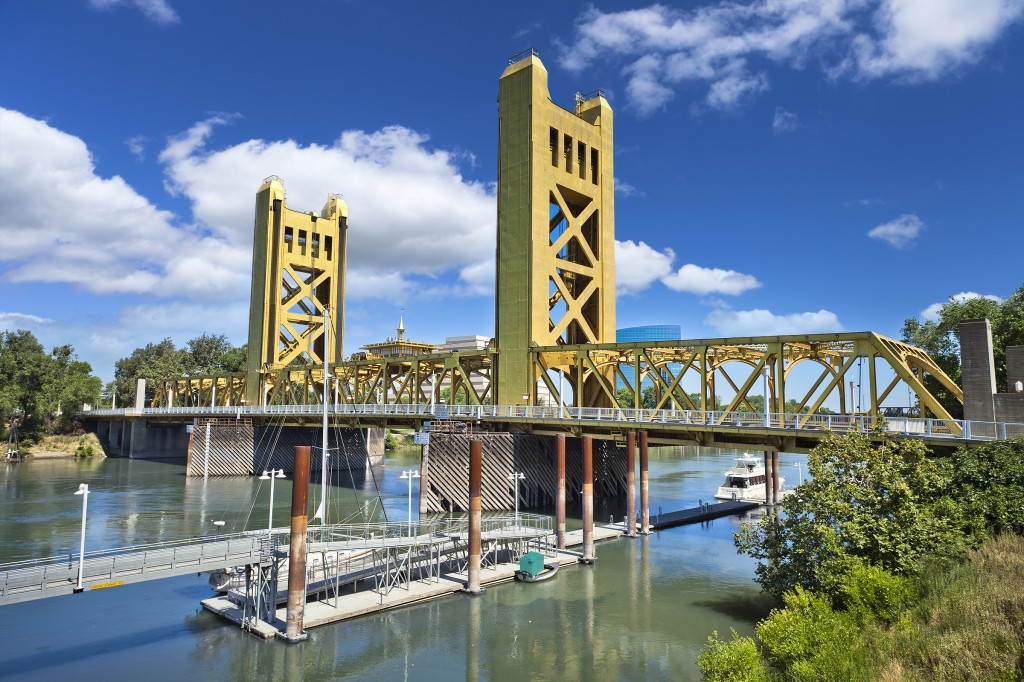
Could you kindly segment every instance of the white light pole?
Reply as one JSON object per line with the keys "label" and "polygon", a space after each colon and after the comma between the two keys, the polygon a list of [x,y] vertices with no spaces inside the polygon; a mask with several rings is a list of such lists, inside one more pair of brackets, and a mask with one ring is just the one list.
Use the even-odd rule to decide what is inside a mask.
{"label": "white light pole", "polygon": [[802,467],[800,462],[795,462],[794,464],[798,469],[799,480],[799,484],[802,485]]}
{"label": "white light pole", "polygon": [[413,479],[417,479],[421,477],[418,471],[414,469],[403,470],[399,480],[408,480],[408,530],[410,537],[412,534],[412,483]]}
{"label": "white light pole", "polygon": [[273,530],[273,525],[272,521],[273,515],[274,493],[274,480],[286,478],[283,469],[273,469],[269,471],[264,470],[262,475],[259,478],[259,480],[270,480],[270,494],[269,509],[268,532]]}
{"label": "white light pole", "polygon": [[508,479],[514,481],[515,489],[514,495],[515,505],[515,521],[517,527],[519,524],[519,512],[518,508],[519,494],[519,481],[525,479],[524,473],[520,472],[513,472],[507,475]]}
{"label": "white light pole", "polygon": [[87,510],[87,500],[89,493],[89,488],[87,483],[81,483],[78,489],[74,494],[81,495],[83,500],[82,517],[80,547],[78,573],[77,582],[75,590],[76,593],[83,591],[83,574],[84,552],[86,524]]}

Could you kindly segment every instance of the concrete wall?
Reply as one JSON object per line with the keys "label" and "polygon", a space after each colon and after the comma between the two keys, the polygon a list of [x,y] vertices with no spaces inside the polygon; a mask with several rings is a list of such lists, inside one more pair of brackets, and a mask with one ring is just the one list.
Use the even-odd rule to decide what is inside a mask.
{"label": "concrete wall", "polygon": [[991,328],[988,319],[964,320],[960,325],[960,342],[962,377],[962,385],[964,397],[964,415],[966,420],[989,422],[995,421],[994,401],[993,397],[996,391],[995,380],[995,369],[992,346]]}

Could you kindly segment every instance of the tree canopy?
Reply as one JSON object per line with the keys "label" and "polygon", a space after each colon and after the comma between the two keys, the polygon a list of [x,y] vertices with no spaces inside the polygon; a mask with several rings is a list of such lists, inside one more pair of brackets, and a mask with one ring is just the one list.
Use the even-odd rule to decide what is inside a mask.
{"label": "tree canopy", "polygon": [[[963,300],[952,298],[942,305],[935,320],[906,319],[902,329],[902,340],[926,350],[948,376],[961,385],[959,325],[963,320],[985,318],[991,321],[997,390],[1006,390],[1006,372],[1005,349],[1009,346],[1024,345],[1024,285],[1002,302],[980,297]],[[931,376],[926,376],[925,385],[955,418],[963,418],[963,405],[957,400]]]}
{"label": "tree canopy", "polygon": [[14,418],[19,419],[21,436],[31,441],[43,435],[66,431],[73,422],[73,415],[86,403],[97,404],[100,398],[101,380],[93,375],[90,364],[78,360],[74,348],[67,344],[54,347],[49,354],[30,331],[18,330],[0,333],[0,424],[5,432]]}

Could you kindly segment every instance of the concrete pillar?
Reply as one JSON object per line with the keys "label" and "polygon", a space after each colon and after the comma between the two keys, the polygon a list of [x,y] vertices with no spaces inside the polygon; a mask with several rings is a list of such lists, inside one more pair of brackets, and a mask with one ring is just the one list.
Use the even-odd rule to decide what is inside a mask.
{"label": "concrete pillar", "polygon": [[646,431],[641,431],[639,435],[641,488],[641,534],[650,534],[649,493],[648,468],[649,463],[648,456],[648,435]]}
{"label": "concrete pillar", "polygon": [[290,642],[302,641],[309,636],[304,630],[304,609],[306,598],[306,552],[309,474],[310,470],[310,446],[296,446],[294,450],[294,478],[292,494],[288,589],[285,639]]}
{"label": "concrete pillar", "polygon": [[625,528],[626,535],[630,537],[636,537],[636,511],[635,488],[636,451],[635,436],[635,432],[629,431],[626,436],[627,462],[627,486]]}
{"label": "concrete pillar", "polygon": [[143,409],[145,406],[145,400],[146,380],[140,377],[137,382],[134,407],[137,409]]}
{"label": "concrete pillar", "polygon": [[994,422],[995,367],[990,323],[987,319],[963,320],[959,325],[963,391],[964,401],[964,418],[971,421]]}
{"label": "concrete pillar", "polygon": [[566,496],[565,443],[565,434],[557,434],[556,439],[556,518],[556,545],[558,549],[565,549],[566,515]]}
{"label": "concrete pillar", "polygon": [[470,441],[469,500],[469,557],[467,573],[468,579],[466,591],[473,595],[481,594],[482,590],[480,586],[482,511],[482,441],[476,439]]}
{"label": "concrete pillar", "polygon": [[777,450],[772,450],[772,484],[773,488],[772,499],[773,504],[779,504],[781,501],[779,462],[779,454]]}
{"label": "concrete pillar", "polygon": [[589,564],[595,561],[593,530],[594,523],[593,516],[593,461],[592,436],[582,436],[582,456],[583,498],[582,502],[583,522],[583,554],[582,561]]}

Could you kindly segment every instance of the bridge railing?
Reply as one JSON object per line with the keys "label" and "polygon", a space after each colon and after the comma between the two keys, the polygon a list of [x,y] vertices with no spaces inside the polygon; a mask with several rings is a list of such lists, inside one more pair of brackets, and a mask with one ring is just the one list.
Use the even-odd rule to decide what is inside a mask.
{"label": "bridge railing", "polygon": [[[734,412],[689,410],[662,410],[608,407],[594,407],[502,405],[359,404],[337,404],[327,406],[328,415],[335,417],[412,417],[426,420],[437,417],[461,420],[587,421],[674,425],[713,429],[777,429],[802,431],[869,432],[883,424],[888,433],[937,439],[980,441],[1024,437],[1024,424],[901,417],[886,418],[869,415]],[[309,416],[322,414],[324,407],[315,405],[269,405],[230,407],[180,407],[89,411],[89,416],[209,416]]]}

